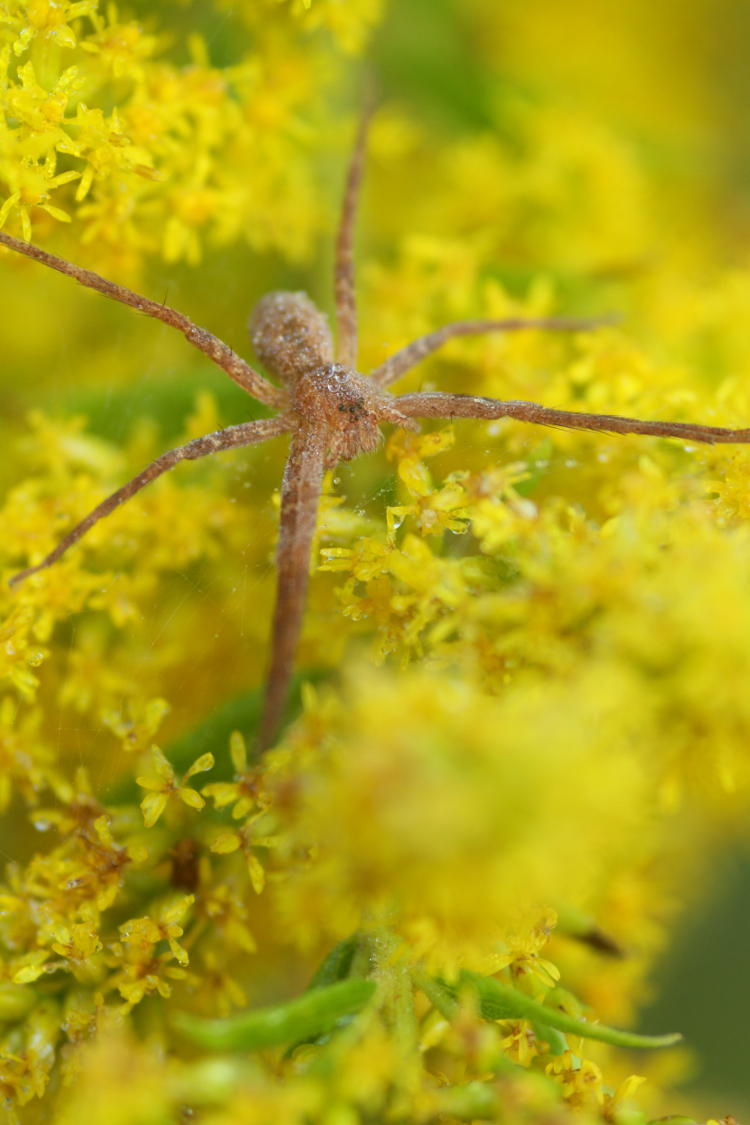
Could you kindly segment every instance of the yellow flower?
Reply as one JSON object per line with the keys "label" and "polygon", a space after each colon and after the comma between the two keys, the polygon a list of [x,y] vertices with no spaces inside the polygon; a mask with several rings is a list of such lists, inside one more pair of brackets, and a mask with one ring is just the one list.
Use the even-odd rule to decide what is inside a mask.
{"label": "yellow flower", "polygon": [[244,856],[252,886],[256,893],[260,894],[265,884],[265,872],[263,866],[256,855],[254,849],[258,847],[266,848],[274,846],[277,842],[277,837],[270,835],[256,835],[253,829],[253,824],[261,814],[247,818],[244,824],[239,828],[219,833],[211,843],[211,851],[221,855],[233,853],[239,849]]}
{"label": "yellow flower", "polygon": [[[162,697],[148,700],[135,700],[119,711],[105,709],[101,715],[102,722],[121,742],[123,749],[130,753],[142,751],[153,737],[170,709],[168,704]],[[158,770],[164,771],[161,752],[153,749],[155,768],[158,761]]]}
{"label": "yellow flower", "polygon": [[540,955],[557,923],[556,912],[548,908],[538,914],[536,918],[521,918],[516,929],[509,926],[505,939],[505,948],[496,961],[496,971],[508,967],[514,978],[527,986],[533,995],[537,993],[541,984],[543,991],[556,985],[560,978],[560,972],[556,965]]}
{"label": "yellow flower", "polygon": [[151,749],[152,774],[137,778],[137,784],[148,791],[141,804],[145,824],[148,829],[158,821],[172,798],[176,797],[185,805],[197,811],[204,807],[205,801],[198,791],[184,784],[194,775],[212,769],[214,765],[214,756],[210,753],[202,754],[183,775],[181,783],[177,783],[176,776],[173,768],[159,748],[155,746]]}
{"label": "yellow flower", "polygon": [[[537,959],[555,916],[532,906],[568,893],[573,901],[606,882],[606,856],[617,856],[637,834],[646,785],[630,749],[631,737],[621,725],[620,685],[603,671],[575,687],[530,686],[501,700],[484,695],[471,679],[421,673],[379,674],[362,669],[352,678],[345,698],[333,706],[324,736],[318,741],[313,718],[308,739],[304,723],[288,746],[291,753],[282,772],[268,782],[290,820],[279,847],[295,870],[273,890],[290,925],[304,943],[322,930],[337,939],[373,918],[386,918],[390,927],[407,936],[411,948],[438,965],[466,963],[492,970],[519,957],[519,970],[534,970],[547,983],[557,975],[554,967]],[[597,738],[589,743],[580,740],[580,729],[597,730]]]}
{"label": "yellow flower", "polygon": [[[112,945],[113,963],[118,966],[106,985],[110,989],[117,989],[130,1006],[137,1004],[146,995],[155,991],[164,999],[171,995],[171,980],[183,980],[187,975],[184,968],[189,960],[187,950],[178,942],[184,931],[184,923],[194,902],[194,895],[173,896],[154,907],[152,915],[133,919],[119,926],[121,940]],[[168,943],[168,951],[156,953],[156,947],[162,942]],[[177,962],[177,966],[170,964],[172,958]]]}
{"label": "yellow flower", "polygon": [[604,1104],[605,1094],[601,1069],[594,1063],[588,1060],[579,1058],[567,1050],[560,1058],[547,1064],[545,1072],[561,1084],[566,1101],[574,1107],[597,1107]]}
{"label": "yellow flower", "polygon": [[239,731],[233,731],[230,737],[230,757],[235,770],[234,780],[230,782],[215,782],[203,787],[202,794],[213,799],[217,810],[233,803],[232,818],[236,820],[243,819],[255,808],[262,813],[268,807],[269,798],[264,786],[263,771],[256,768],[248,770],[247,759],[247,750],[244,738]]}
{"label": "yellow flower", "polygon": [[61,956],[75,962],[84,962],[101,950],[102,944],[98,935],[92,932],[88,926],[81,922],[70,927],[64,926],[57,927],[57,940],[53,942],[51,948]]}

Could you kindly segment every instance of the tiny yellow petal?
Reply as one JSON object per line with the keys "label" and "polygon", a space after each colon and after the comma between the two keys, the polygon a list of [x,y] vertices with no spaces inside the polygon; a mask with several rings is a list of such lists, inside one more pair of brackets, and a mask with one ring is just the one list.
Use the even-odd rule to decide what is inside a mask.
{"label": "tiny yellow petal", "polygon": [[168,943],[171,951],[173,955],[180,965],[187,965],[189,961],[188,953],[176,940],[170,939]]}
{"label": "tiny yellow petal", "polygon": [[162,814],[166,806],[168,799],[168,795],[162,792],[158,793],[150,793],[144,798],[140,805],[144,818],[145,827],[152,827],[157,821]]}
{"label": "tiny yellow petal", "polygon": [[177,791],[179,798],[188,806],[195,809],[202,809],[205,805],[205,799],[195,790],[188,787],[180,787]]}
{"label": "tiny yellow petal", "polygon": [[234,783],[228,782],[215,782],[204,786],[201,791],[204,796],[209,797],[213,800],[216,808],[222,808],[236,799],[237,793],[237,787]]}
{"label": "tiny yellow petal", "polygon": [[136,778],[136,783],[141,787],[148,790],[152,790],[162,792],[164,788],[163,781],[157,778],[144,776]]}
{"label": "tiny yellow petal", "polygon": [[13,982],[17,984],[23,984],[30,983],[38,979],[45,971],[45,966],[43,965],[29,965],[17,971],[12,978]]}
{"label": "tiny yellow petal", "polygon": [[15,192],[8,197],[0,208],[0,227],[3,225],[13,207],[18,201],[20,197],[20,192]]}
{"label": "tiny yellow petal", "polygon": [[153,746],[151,752],[155,771],[159,777],[166,781],[172,782],[175,776],[173,768],[161,750],[157,747]]}
{"label": "tiny yellow petal", "polygon": [[254,891],[258,894],[260,894],[265,884],[265,872],[262,866],[255,856],[250,853],[247,856],[247,866],[249,875]]}
{"label": "tiny yellow petal", "polygon": [[198,773],[207,771],[213,768],[215,761],[213,754],[209,752],[199,757],[188,770],[184,776],[184,781]]}
{"label": "tiny yellow petal", "polygon": [[243,773],[247,767],[247,753],[245,741],[243,735],[237,731],[233,731],[230,737],[230,754],[232,762],[237,773]]}
{"label": "tiny yellow petal", "polygon": [[54,177],[52,184],[53,186],[58,187],[78,179],[80,178],[81,173],[77,171],[67,171]]}

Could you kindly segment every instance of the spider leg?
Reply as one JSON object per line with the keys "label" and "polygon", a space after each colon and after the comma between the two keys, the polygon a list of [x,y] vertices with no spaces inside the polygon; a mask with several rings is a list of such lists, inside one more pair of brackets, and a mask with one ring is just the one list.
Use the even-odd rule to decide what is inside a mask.
{"label": "spider leg", "polygon": [[299,429],[293,437],[282,484],[280,530],[277,552],[277,588],[272,630],[272,645],[265,697],[258,737],[259,750],[263,751],[272,743],[278,729],[286,699],[303,618],[309,577],[311,549],[324,470],[325,446],[322,433],[315,429],[305,427]]}
{"label": "spider leg", "polygon": [[630,433],[680,438],[689,441],[709,443],[750,443],[750,428],[736,429],[689,423],[644,420],[605,414],[582,413],[545,407],[536,403],[512,400],[504,401],[477,396],[434,392],[423,392],[396,396],[394,402],[404,415],[415,417],[434,417],[450,419],[456,417],[495,419],[507,417],[536,424],[623,434]]}
{"label": "spider leg", "polygon": [[257,443],[287,431],[290,423],[284,416],[256,421],[228,427],[203,436],[162,454],[127,483],[104,500],[73,528],[41,562],[18,573],[9,580],[10,585],[18,584],[31,575],[54,564],[76,542],[98,522],[159,476],[173,468],[182,460],[194,460],[223,450]]}
{"label": "spider leg", "polygon": [[169,307],[137,294],[126,288],[29,243],[0,232],[0,243],[74,279],[81,284],[163,322],[180,331],[192,345],[208,357],[248,393],[266,405],[279,408],[287,404],[287,393],[266,380],[220,339],[196,324],[183,314]]}
{"label": "spider leg", "polygon": [[611,323],[613,318],[578,318],[548,317],[544,318],[510,318],[498,320],[483,320],[455,322],[423,336],[402,348],[370,373],[370,378],[380,388],[387,387],[411,368],[449,340],[461,336],[534,329],[575,332],[588,331],[604,324]]}
{"label": "spider leg", "polygon": [[370,104],[362,115],[346,181],[336,245],[335,266],[335,294],[337,329],[337,361],[352,369],[356,366],[357,352],[357,323],[353,251],[354,227],[364,164],[365,147],[370,118],[374,109]]}

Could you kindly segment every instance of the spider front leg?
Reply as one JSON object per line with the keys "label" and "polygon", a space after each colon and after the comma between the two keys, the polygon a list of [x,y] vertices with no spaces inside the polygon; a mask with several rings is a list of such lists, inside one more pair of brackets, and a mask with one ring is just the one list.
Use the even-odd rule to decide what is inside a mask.
{"label": "spider front leg", "polygon": [[622,434],[633,433],[654,436],[674,437],[704,443],[750,443],[750,428],[736,429],[689,423],[644,420],[613,415],[575,412],[545,407],[536,403],[512,400],[504,401],[479,396],[433,392],[423,392],[397,396],[394,401],[403,414],[412,417],[434,417],[448,420],[458,417],[481,419],[496,419],[508,417],[535,424]]}
{"label": "spider front leg", "polygon": [[197,459],[227,449],[258,443],[283,433],[289,429],[289,422],[283,415],[275,418],[236,425],[203,436],[162,454],[127,483],[104,500],[73,528],[41,562],[18,573],[9,580],[10,585],[14,585],[57,562],[66,551],[97,523],[159,476],[173,468],[181,461]]}
{"label": "spider front leg", "polygon": [[262,752],[272,743],[277,732],[286,700],[303,619],[309,576],[311,550],[322,483],[326,450],[325,431],[309,426],[300,426],[293,438],[282,484],[279,541],[277,551],[277,590],[272,629],[271,654],[263,709],[258,736],[258,749]]}

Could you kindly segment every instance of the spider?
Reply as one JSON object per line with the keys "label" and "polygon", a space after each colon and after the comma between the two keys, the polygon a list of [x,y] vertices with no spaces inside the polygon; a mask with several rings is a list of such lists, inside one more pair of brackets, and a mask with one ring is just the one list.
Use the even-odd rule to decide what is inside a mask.
{"label": "spider", "polygon": [[454,337],[527,329],[584,331],[603,323],[595,319],[551,318],[461,321],[439,328],[403,347],[366,376],[357,371],[357,313],[355,304],[353,237],[370,113],[361,120],[346,179],[335,253],[336,347],[325,317],[304,292],[270,292],[259,301],[248,323],[250,338],[259,361],[282,385],[270,382],[217,337],[178,312],[33,245],[0,232],[2,244],[72,278],[84,285],[177,329],[251,396],[278,412],[274,417],[233,425],[198,438],[162,454],[83,518],[44,559],[10,579],[14,585],[58,561],[90,528],[156,478],[184,460],[197,459],[227,449],[256,444],[287,433],[292,436],[282,484],[276,595],[269,662],[257,740],[259,751],[269,747],[277,735],[289,687],[305,606],[313,534],[324,472],[379,445],[381,422],[418,431],[418,418],[512,418],[531,423],[608,432],[671,436],[699,442],[749,442],[750,430],[565,411],[523,401],[504,401],[473,395],[427,391],[393,396],[387,389],[416,364]]}

